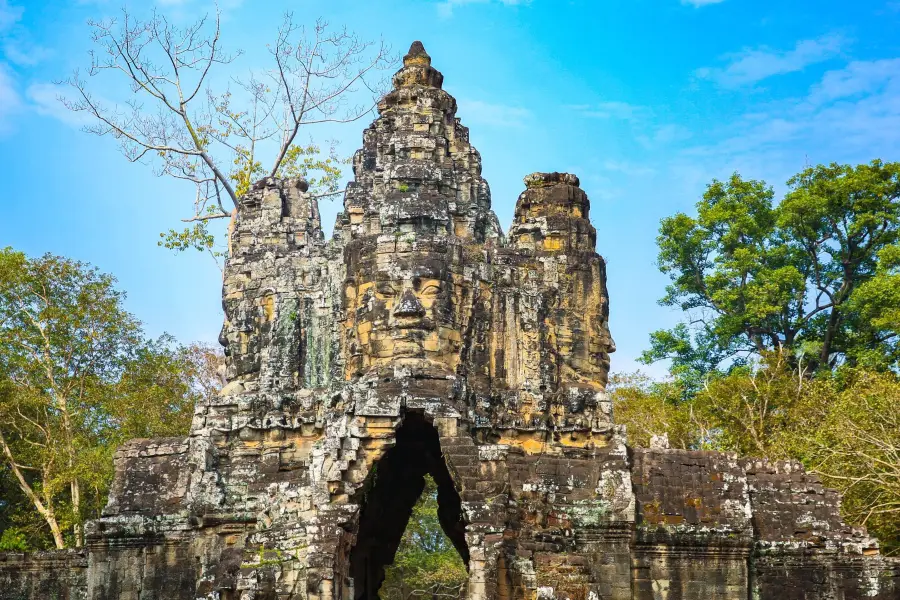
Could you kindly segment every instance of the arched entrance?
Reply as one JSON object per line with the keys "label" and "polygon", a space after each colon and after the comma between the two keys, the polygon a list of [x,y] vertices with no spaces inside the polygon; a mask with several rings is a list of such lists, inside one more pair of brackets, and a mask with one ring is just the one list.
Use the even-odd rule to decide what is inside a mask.
{"label": "arched entrance", "polygon": [[385,577],[385,567],[392,563],[414,506],[423,492],[426,475],[430,475],[437,486],[438,518],[442,529],[467,566],[469,554],[464,535],[465,531],[460,499],[441,452],[438,432],[421,413],[407,413],[397,433],[396,444],[376,464],[365,486],[356,542],[350,554],[350,574],[353,579],[355,600],[377,600],[379,589]]}

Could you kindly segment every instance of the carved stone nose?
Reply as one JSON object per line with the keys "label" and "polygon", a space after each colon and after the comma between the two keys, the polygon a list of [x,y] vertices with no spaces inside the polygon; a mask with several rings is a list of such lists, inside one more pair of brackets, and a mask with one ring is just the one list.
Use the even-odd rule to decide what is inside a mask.
{"label": "carved stone nose", "polygon": [[406,289],[401,296],[398,304],[393,313],[395,317],[419,317],[424,316],[425,312],[423,307],[411,289]]}

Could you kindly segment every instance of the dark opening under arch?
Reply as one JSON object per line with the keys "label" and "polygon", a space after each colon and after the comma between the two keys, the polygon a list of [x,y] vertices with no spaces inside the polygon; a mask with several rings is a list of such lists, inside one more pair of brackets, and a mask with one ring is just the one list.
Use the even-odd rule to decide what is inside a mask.
{"label": "dark opening under arch", "polygon": [[414,506],[424,490],[426,473],[433,478],[437,486],[438,518],[442,529],[468,568],[469,554],[464,535],[465,531],[460,499],[442,455],[438,433],[421,413],[408,413],[397,433],[396,445],[379,460],[365,487],[365,497],[361,511],[356,542],[350,554],[350,575],[353,579],[355,600],[377,600],[379,590],[385,578],[385,567],[392,563]]}

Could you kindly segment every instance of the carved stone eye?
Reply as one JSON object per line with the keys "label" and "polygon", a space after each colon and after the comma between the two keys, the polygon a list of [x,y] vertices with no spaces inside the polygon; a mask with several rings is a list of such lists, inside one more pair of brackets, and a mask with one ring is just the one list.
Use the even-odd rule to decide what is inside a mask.
{"label": "carved stone eye", "polygon": [[375,290],[378,298],[384,300],[393,298],[398,294],[394,287],[392,283],[384,282],[385,283],[380,283],[375,286]]}
{"label": "carved stone eye", "polygon": [[430,298],[435,297],[440,293],[440,287],[435,284],[426,284],[421,290],[419,294],[422,297]]}

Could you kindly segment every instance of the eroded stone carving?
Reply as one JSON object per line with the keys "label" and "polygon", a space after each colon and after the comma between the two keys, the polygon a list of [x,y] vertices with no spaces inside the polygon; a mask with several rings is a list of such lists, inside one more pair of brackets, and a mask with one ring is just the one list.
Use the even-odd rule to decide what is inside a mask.
{"label": "eroded stone carving", "polygon": [[605,264],[595,250],[596,233],[589,220],[589,201],[574,174],[529,174],[506,238],[494,217],[479,155],[456,116],[456,104],[420,42],[414,43],[353,160],[354,175],[332,240],[325,242],[315,202],[300,181],[262,180],[242,200],[234,223],[223,291],[228,384],[219,399],[198,407],[188,439],[131,442],[118,452],[116,484],[104,517],[90,525],[85,597],[90,599],[365,600],[374,599],[427,473],[438,482],[441,524],[469,567],[466,598],[473,600],[728,599],[899,598],[900,567],[878,556],[874,540],[840,522],[837,496],[793,465],[743,460],[723,454],[669,450],[661,443],[648,450],[631,450],[613,420],[605,389],[613,343],[609,330]]}

